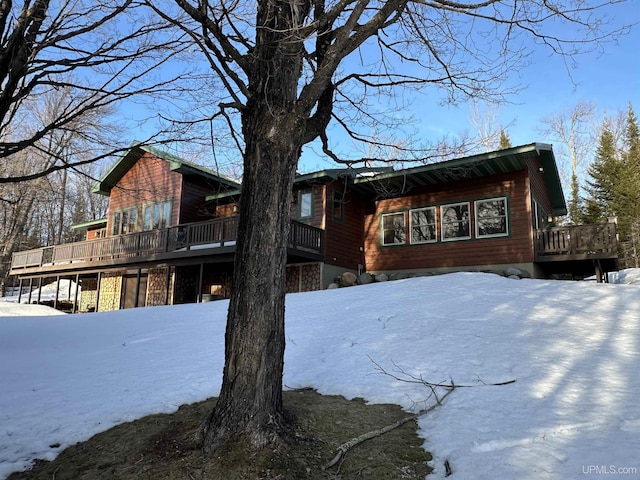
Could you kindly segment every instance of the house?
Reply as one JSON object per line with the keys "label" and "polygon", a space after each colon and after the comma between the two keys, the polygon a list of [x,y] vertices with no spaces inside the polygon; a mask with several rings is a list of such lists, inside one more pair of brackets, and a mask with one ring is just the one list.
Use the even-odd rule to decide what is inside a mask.
{"label": "house", "polygon": [[[291,227],[287,264],[287,291],[294,292],[324,289],[345,271],[413,275],[468,270],[505,272],[510,266],[538,279],[555,274],[585,275],[597,273],[599,277],[617,266],[615,223],[568,227],[552,227],[553,219],[566,214],[566,205],[552,149],[548,144],[533,144],[400,170],[388,168],[354,168],[332,169],[296,176],[292,194]],[[135,145],[99,180],[93,192],[109,196],[108,218],[74,226],[87,231],[83,241],[14,253],[11,270],[30,291],[49,279],[71,278],[82,285],[82,293],[73,302],[72,311],[101,311],[123,308],[193,302],[229,297],[242,184],[151,147]]]}

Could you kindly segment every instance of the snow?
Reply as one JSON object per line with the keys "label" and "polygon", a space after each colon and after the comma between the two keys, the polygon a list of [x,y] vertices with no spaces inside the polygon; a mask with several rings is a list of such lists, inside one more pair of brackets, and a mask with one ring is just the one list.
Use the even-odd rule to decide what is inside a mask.
{"label": "snow", "polygon": [[[418,420],[425,448],[434,455],[435,478],[445,478],[444,461],[449,460],[455,479],[538,479],[610,478],[613,473],[636,479],[640,468],[640,411],[637,406],[640,381],[640,289],[635,285],[507,279],[491,274],[459,273],[287,296],[285,388],[314,387],[322,393],[364,398],[373,403],[395,403],[415,412],[434,402],[424,384],[400,380],[420,377],[432,382],[450,382],[467,387],[455,389],[438,408]],[[219,392],[223,363],[225,318],[228,301],[77,315],[2,317],[6,304],[0,303],[0,479],[13,471],[27,468],[35,458],[52,459],[64,448],[120,423],[154,413],[175,411],[181,404],[204,399]],[[499,386],[484,385],[512,380],[516,382]]]}
{"label": "snow", "polygon": [[[38,288],[34,288],[31,295],[31,302],[36,302],[38,299],[38,293],[41,289],[40,297],[40,301],[53,301],[55,298],[56,286],[57,282],[53,282]],[[75,297],[76,283],[67,279],[61,279],[59,283],[58,292],[58,300],[69,300],[73,301]],[[0,302],[18,302],[18,295],[12,295],[14,296],[0,297]],[[27,292],[22,294],[21,303],[28,303],[29,299],[29,294]],[[4,316],[4,306],[0,310],[0,316]],[[78,299],[82,289],[78,290]]]}

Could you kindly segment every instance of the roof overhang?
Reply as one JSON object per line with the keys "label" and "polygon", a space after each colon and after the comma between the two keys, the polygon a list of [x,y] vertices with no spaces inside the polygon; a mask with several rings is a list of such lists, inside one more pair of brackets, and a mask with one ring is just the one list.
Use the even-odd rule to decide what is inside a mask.
{"label": "roof overhang", "polygon": [[115,162],[112,166],[92,188],[92,192],[108,196],[113,188],[118,182],[133,166],[145,153],[149,153],[156,157],[168,162],[170,170],[185,175],[189,175],[201,177],[216,182],[226,189],[237,189],[241,184],[225,176],[195,164],[188,162],[173,155],[150,146],[144,145],[134,142],[131,148]]}
{"label": "roof overhang", "polygon": [[354,186],[375,195],[380,190],[379,185],[384,185],[385,192],[397,192],[398,197],[408,190],[450,183],[465,180],[518,171],[528,168],[532,160],[539,159],[542,167],[542,173],[546,187],[549,193],[554,215],[565,215],[567,211],[566,204],[551,144],[534,143],[532,144],[445,161],[366,177],[359,177],[354,180]]}
{"label": "roof overhang", "polygon": [[99,219],[85,222],[73,225],[70,227],[72,230],[89,229],[101,228],[107,226],[107,218],[102,218],[104,219]]}

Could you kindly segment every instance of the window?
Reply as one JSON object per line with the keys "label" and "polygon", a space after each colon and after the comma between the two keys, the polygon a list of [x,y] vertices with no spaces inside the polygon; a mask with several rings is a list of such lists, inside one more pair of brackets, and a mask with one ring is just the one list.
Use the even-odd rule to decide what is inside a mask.
{"label": "window", "polygon": [[457,240],[470,238],[470,221],[469,210],[470,206],[468,202],[461,203],[441,205],[441,220],[442,240],[445,241]]}
{"label": "window", "polygon": [[436,224],[436,207],[428,207],[424,208],[410,210],[410,232],[411,236],[410,241],[411,244],[416,244],[433,242],[437,241]]}
{"label": "window", "polygon": [[507,198],[501,197],[474,202],[476,238],[503,236],[508,235],[507,208]]}
{"label": "window", "polygon": [[150,230],[164,228],[168,227],[171,222],[171,200],[159,203],[151,204],[144,206],[143,229],[146,230]]}
{"label": "window", "polygon": [[405,213],[403,212],[395,213],[383,214],[381,218],[382,230],[382,245],[391,245],[406,244],[405,216]]}
{"label": "window", "polygon": [[304,190],[299,192],[298,201],[298,208],[297,215],[298,219],[308,219],[313,217],[313,192],[310,188],[309,190]]}
{"label": "window", "polygon": [[345,196],[343,191],[335,190],[334,189],[332,199],[332,219],[339,222],[344,221],[344,198]]}
{"label": "window", "polygon": [[115,212],[113,215],[112,230],[112,234],[115,235],[131,233],[138,231],[138,207],[128,209]]}

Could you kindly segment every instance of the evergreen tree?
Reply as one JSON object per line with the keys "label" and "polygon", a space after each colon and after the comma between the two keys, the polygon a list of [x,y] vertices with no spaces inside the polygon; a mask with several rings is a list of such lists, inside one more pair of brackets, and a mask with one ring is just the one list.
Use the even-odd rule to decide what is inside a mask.
{"label": "evergreen tree", "polygon": [[499,148],[500,150],[505,149],[513,147],[512,146],[510,139],[507,133],[502,129],[501,129],[500,133]]}
{"label": "evergreen tree", "polygon": [[630,104],[625,122],[622,147],[618,147],[615,136],[608,122],[605,123],[594,160],[588,170],[591,179],[586,190],[588,194],[582,213],[582,222],[587,223],[599,223],[613,216],[617,217],[620,252],[619,257],[621,267],[639,266],[640,240],[640,130],[635,112]]}
{"label": "evergreen tree", "polygon": [[622,153],[623,174],[619,180],[619,196],[618,200],[619,220],[619,232],[626,255],[626,266],[639,267],[638,251],[640,253],[640,131],[637,118],[631,104],[629,104],[624,133]]}
{"label": "evergreen tree", "polygon": [[622,163],[618,157],[615,138],[607,121],[605,121],[604,127],[599,139],[599,142],[594,160],[588,169],[588,173],[591,179],[587,181],[587,185],[586,190],[588,194],[586,203],[588,206],[590,217],[603,219],[612,216],[616,214],[615,207],[617,195],[617,181],[621,173],[622,168]]}

